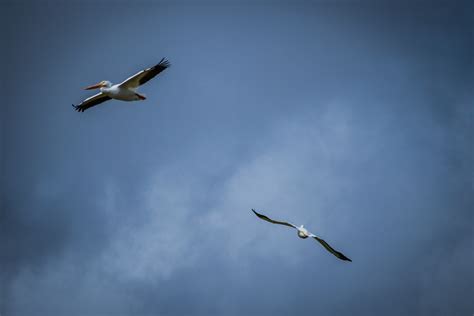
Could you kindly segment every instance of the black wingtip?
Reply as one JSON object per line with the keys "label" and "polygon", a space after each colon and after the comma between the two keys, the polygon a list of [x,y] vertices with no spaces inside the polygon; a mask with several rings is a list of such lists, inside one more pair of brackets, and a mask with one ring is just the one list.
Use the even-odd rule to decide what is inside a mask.
{"label": "black wingtip", "polygon": [[78,105],[76,105],[72,104],[72,107],[78,112],[84,112],[85,109],[82,108]]}
{"label": "black wingtip", "polygon": [[158,65],[163,67],[166,68],[170,67],[171,65],[169,61],[164,57],[163,57],[158,64]]}
{"label": "black wingtip", "polygon": [[252,209],[253,212],[257,217],[268,221],[269,220],[265,215],[261,214],[256,211],[254,210],[256,209]]}
{"label": "black wingtip", "polygon": [[339,259],[346,261],[352,262],[352,260],[344,255],[342,254],[340,254],[339,257]]}

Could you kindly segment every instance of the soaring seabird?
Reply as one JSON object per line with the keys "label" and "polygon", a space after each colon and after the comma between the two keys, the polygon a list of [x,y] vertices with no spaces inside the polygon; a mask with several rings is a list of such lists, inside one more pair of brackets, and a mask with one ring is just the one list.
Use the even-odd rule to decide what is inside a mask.
{"label": "soaring seabird", "polygon": [[298,237],[303,239],[311,237],[318,241],[323,247],[339,259],[347,261],[353,261],[347,257],[343,254],[333,249],[327,242],[322,239],[311,233],[301,225],[299,227],[287,222],[273,220],[266,216],[262,214],[257,213],[253,208],[252,210],[254,214],[261,219],[274,224],[278,224],[283,225],[297,229],[298,233]]}
{"label": "soaring seabird", "polygon": [[141,71],[130,77],[121,83],[113,85],[110,81],[105,80],[91,86],[84,88],[87,90],[100,89],[100,92],[86,99],[78,105],[72,105],[77,111],[82,112],[92,107],[112,99],[127,101],[145,100],[146,97],[136,92],[136,89],[147,82],[151,79],[170,66],[170,64],[164,57],[159,63],[154,66]]}

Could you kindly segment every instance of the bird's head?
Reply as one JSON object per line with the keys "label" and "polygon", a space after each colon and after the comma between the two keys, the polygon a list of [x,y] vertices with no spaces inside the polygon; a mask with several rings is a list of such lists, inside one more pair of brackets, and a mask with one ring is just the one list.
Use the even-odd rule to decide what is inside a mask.
{"label": "bird's head", "polygon": [[304,234],[308,234],[308,231],[305,227],[304,229],[304,225],[300,225],[297,229],[298,231]]}
{"label": "bird's head", "polygon": [[96,84],[89,86],[83,89],[88,90],[90,90],[97,89],[105,87],[111,87],[112,85],[112,83],[110,81],[104,80]]}

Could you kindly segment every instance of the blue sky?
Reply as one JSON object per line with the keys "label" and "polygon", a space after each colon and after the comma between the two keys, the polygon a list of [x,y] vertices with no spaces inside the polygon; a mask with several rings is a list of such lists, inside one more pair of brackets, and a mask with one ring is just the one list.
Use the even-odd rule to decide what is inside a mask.
{"label": "blue sky", "polygon": [[[55,2],[2,3],[3,68],[1,125],[0,315],[293,315],[298,312],[326,315],[470,315],[474,310],[472,158],[473,77],[472,6],[466,3],[330,2],[193,3]],[[91,94],[81,88],[104,79],[117,82],[163,58],[167,57],[173,66],[139,89],[148,100],[129,103],[111,101],[79,114],[70,107]],[[253,207],[272,217],[303,225],[352,259],[352,263],[337,260],[313,240],[300,240],[294,231],[261,221],[250,212]]]}

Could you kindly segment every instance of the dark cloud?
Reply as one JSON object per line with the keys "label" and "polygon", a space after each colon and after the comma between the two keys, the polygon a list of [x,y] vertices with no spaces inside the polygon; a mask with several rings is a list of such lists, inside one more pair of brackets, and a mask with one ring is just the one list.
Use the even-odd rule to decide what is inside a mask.
{"label": "dark cloud", "polygon": [[[1,161],[0,308],[1,315],[184,315],[292,315],[300,312],[327,315],[465,315],[473,312],[473,292],[472,141],[472,5],[461,3],[320,3],[239,5],[131,4],[27,3],[2,5],[4,88],[0,134]],[[172,67],[142,89],[148,97],[147,102],[126,104],[114,101],[79,115],[69,107],[88,95],[79,88],[104,78],[116,82],[163,56],[169,57]],[[270,216],[305,225],[354,260],[349,264],[337,260],[314,241],[297,239],[295,232],[260,221],[250,211],[251,207],[261,209]]]}

